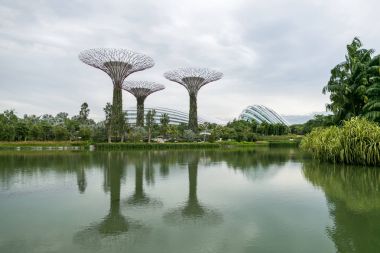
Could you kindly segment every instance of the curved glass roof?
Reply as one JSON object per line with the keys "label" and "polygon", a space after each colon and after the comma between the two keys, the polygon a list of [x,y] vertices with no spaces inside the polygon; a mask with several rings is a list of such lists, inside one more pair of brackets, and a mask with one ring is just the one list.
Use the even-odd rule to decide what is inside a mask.
{"label": "curved glass roof", "polygon": [[[154,118],[156,124],[160,124],[160,120],[161,116],[165,113],[169,115],[170,120],[169,124],[178,125],[182,123],[188,124],[189,117],[187,113],[172,109],[160,107],[145,107],[144,110],[144,118],[145,116],[149,110],[155,110],[156,114]],[[127,122],[130,124],[134,125],[136,122],[136,118],[137,112],[136,107],[131,107],[133,108],[127,108],[126,113],[127,111]],[[198,123],[201,124],[205,122],[205,120],[199,117],[198,118]]]}
{"label": "curved glass roof", "polygon": [[239,119],[244,120],[254,120],[259,123],[261,123],[265,122],[271,124],[280,124],[289,125],[289,123],[282,117],[273,110],[265,106],[261,105],[251,105],[244,109],[239,116]]}

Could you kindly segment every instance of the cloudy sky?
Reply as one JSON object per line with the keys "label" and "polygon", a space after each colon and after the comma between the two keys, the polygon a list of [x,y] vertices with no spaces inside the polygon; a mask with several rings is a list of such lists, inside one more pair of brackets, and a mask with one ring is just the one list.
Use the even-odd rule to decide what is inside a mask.
{"label": "cloudy sky", "polygon": [[[360,37],[365,47],[380,49],[379,17],[380,1],[376,0],[245,0],[189,0],[185,1],[153,0],[126,1],[80,0],[63,1],[59,0],[0,0],[0,110],[15,109],[18,114],[55,114],[64,110],[72,116],[77,113],[82,102],[88,102],[91,110],[91,116],[96,119],[103,119],[103,106],[112,99],[112,86],[110,78],[106,74],[79,61],[78,54],[81,50],[96,47],[111,47],[124,48],[150,55],[156,63],[153,68],[130,75],[128,80],[147,80],[159,82],[166,86],[165,90],[150,96],[146,101],[146,106],[159,106],[188,111],[188,95],[184,88],[165,79],[162,74],[169,69],[190,66],[208,67],[224,72],[224,79],[207,85],[201,89],[198,99],[199,115],[225,120],[236,118],[242,109],[251,104],[263,104],[284,115],[301,115],[324,111],[329,96],[322,95],[321,90],[329,78],[329,70],[344,59],[345,47],[355,36]],[[124,92],[124,107],[135,106],[134,97]]]}

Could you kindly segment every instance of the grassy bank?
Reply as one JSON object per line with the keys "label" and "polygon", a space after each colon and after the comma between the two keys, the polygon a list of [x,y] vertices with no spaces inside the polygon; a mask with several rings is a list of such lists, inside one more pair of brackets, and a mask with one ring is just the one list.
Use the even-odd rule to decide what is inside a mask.
{"label": "grassy bank", "polygon": [[377,124],[361,118],[353,118],[350,120],[346,121],[342,127],[333,126],[326,128],[318,128],[314,130],[302,140],[301,147],[306,150],[311,152],[315,158],[322,160],[339,163],[363,165],[380,165],[380,126]]}
{"label": "grassy bank", "polygon": [[67,141],[37,141],[15,142],[0,142],[0,150],[11,149],[54,149],[76,147],[83,149],[88,149],[91,144],[95,147],[96,150],[120,150],[143,149],[199,149],[222,148],[238,147],[245,148],[245,147],[266,146],[272,147],[277,146],[285,147],[287,146],[294,147],[298,146],[299,142],[297,139],[288,138],[289,136],[280,138],[277,136],[273,136],[273,138],[265,137],[267,138],[253,142],[246,142],[226,141],[209,143],[211,142],[190,142],[168,143],[150,143],[142,142],[134,143],[130,142],[118,143],[94,143],[79,141],[75,141],[71,142]]}
{"label": "grassy bank", "polygon": [[[200,149],[221,148],[231,146],[237,144],[228,143],[230,144],[224,143],[199,143],[196,142],[192,143],[98,143],[94,145],[96,150],[121,150],[144,149]],[[240,146],[245,146],[247,147],[254,146],[254,142],[249,144],[240,144]]]}
{"label": "grassy bank", "polygon": [[78,141],[72,141],[74,142],[66,141],[20,141],[18,142],[0,142],[0,149],[12,149],[21,148],[25,149],[30,148],[35,148],[39,147],[43,148],[47,148],[72,147],[86,147],[88,146],[88,142]]}
{"label": "grassy bank", "polygon": [[236,148],[234,147],[243,148],[247,148],[261,146],[287,146],[294,147],[298,146],[298,143],[294,141],[268,141],[246,142],[241,142],[228,141],[224,142],[217,142],[211,143],[207,142],[201,143],[197,142],[187,143],[129,143],[100,143],[94,144],[96,150],[120,150],[143,149],[199,149],[232,148]]}

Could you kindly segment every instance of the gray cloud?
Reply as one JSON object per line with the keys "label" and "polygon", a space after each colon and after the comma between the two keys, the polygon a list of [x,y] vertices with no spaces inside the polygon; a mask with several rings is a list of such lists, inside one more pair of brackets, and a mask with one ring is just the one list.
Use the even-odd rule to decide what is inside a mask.
{"label": "gray cloud", "polygon": [[[141,1],[41,1],[2,0],[0,4],[0,15],[2,19],[0,26],[0,110],[13,108],[19,113],[37,114],[46,113],[55,114],[64,110],[73,115],[77,112],[81,103],[86,100],[90,105],[92,117],[100,120],[103,116],[102,109],[106,102],[111,101],[112,85],[108,75],[85,65],[78,60],[77,55],[83,49],[95,47],[121,47],[148,54],[156,60],[155,68],[131,75],[129,79],[143,79],[161,82],[167,89],[148,98],[146,102],[148,106],[162,106],[188,111],[188,98],[184,88],[163,78],[162,73],[169,69],[186,66],[204,66],[222,71],[225,75],[223,79],[202,88],[199,95],[199,114],[227,120],[236,117],[243,108],[250,104],[264,104],[283,114],[306,114],[316,111],[323,111],[328,98],[320,93],[328,78],[330,69],[344,59],[345,45],[358,35],[367,47],[376,48],[380,43],[380,37],[374,28],[378,21],[377,14],[380,4],[376,0],[356,1],[352,0],[320,1],[285,0],[249,1],[190,0],[184,1],[155,0]],[[124,92],[124,107],[135,106],[135,99],[130,95]]]}

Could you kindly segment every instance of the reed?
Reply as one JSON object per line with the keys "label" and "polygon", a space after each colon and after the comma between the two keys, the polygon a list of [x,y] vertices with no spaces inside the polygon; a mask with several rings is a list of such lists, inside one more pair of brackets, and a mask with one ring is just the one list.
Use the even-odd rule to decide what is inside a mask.
{"label": "reed", "polygon": [[347,121],[345,121],[342,127],[338,127],[334,126],[326,128],[316,128],[301,141],[301,148],[311,152],[317,159],[340,163],[366,165],[380,165],[380,127],[375,123],[362,118],[355,117]]}

